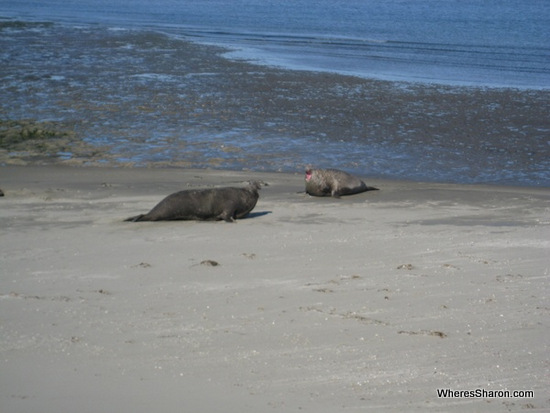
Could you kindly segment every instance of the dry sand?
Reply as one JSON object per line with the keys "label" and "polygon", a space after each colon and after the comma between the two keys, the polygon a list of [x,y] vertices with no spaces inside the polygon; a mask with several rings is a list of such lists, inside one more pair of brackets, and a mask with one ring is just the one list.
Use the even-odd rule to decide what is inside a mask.
{"label": "dry sand", "polygon": [[[7,196],[0,198],[0,411],[9,413],[130,412],[294,412],[386,411],[467,412],[550,411],[549,346],[550,191],[546,189],[430,184],[376,180],[367,182],[382,190],[340,199],[311,198],[303,194],[303,175],[172,169],[29,167],[0,167],[0,186]],[[128,223],[123,218],[147,211],[167,194],[193,186],[240,185],[251,177],[267,183],[251,216],[234,224],[222,222]],[[437,389],[534,390],[534,398],[437,398]]]}

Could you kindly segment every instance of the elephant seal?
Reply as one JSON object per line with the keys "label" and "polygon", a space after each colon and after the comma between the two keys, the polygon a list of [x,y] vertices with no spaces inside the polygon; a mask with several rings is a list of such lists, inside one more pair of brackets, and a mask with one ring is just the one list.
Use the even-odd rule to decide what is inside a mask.
{"label": "elephant seal", "polygon": [[355,194],[371,190],[379,190],[376,188],[367,186],[362,180],[346,172],[335,169],[314,169],[309,166],[306,169],[305,179],[306,193],[313,196],[330,196],[338,198],[343,195],[348,195]]}
{"label": "elephant seal", "polygon": [[258,191],[261,187],[259,182],[254,181],[244,188],[236,188],[232,187],[205,189],[185,190],[171,194],[158,203],[150,212],[125,219],[133,222],[142,221],[181,220],[224,220],[228,223],[245,216],[254,208],[259,197]]}

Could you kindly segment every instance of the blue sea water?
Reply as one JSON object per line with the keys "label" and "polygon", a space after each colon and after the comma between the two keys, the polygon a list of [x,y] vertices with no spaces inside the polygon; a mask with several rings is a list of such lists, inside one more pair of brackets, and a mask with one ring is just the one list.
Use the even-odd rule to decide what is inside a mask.
{"label": "blue sea water", "polygon": [[230,56],[297,69],[333,71],[381,79],[432,82],[450,84],[529,88],[550,88],[550,1],[546,0],[212,0],[42,0],[1,0],[0,16],[34,19],[141,27],[153,27],[177,32],[191,40],[229,46],[236,50]]}
{"label": "blue sea water", "polygon": [[[72,124],[86,142],[108,150],[103,162],[258,170],[301,171],[305,163],[345,169],[363,175],[445,182],[550,186],[550,0],[211,0],[43,0],[0,0],[0,22],[23,22],[0,30],[0,118],[49,120]],[[277,93],[264,83],[275,75],[262,71],[262,65],[306,72],[311,71],[398,82],[375,93],[372,84],[333,80],[329,89],[322,89],[316,77],[300,79],[300,90],[286,86]],[[206,44],[226,47],[225,57],[231,61],[254,62],[240,73],[227,73],[219,66],[200,65],[213,52]],[[386,113],[375,117],[361,109],[367,101],[380,98],[380,94],[388,93]],[[247,79],[241,96],[226,83],[237,75]],[[187,41],[205,45],[203,54],[186,55]],[[486,91],[512,91],[510,101]],[[279,86],[297,80],[277,79]],[[443,95],[436,93],[440,84],[446,91]],[[453,107],[455,93],[461,106]],[[537,115],[524,116],[532,107]],[[28,24],[24,22],[53,22],[49,24]],[[456,117],[453,112],[473,112]],[[417,88],[425,84],[433,89]]]}

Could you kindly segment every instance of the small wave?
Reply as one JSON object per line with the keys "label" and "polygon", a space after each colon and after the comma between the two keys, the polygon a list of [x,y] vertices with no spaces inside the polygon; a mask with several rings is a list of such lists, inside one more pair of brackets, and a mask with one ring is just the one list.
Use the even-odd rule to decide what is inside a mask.
{"label": "small wave", "polygon": [[34,22],[32,21],[10,20],[5,21],[0,21],[0,31],[6,31],[37,30],[48,29],[54,26],[54,22],[38,21]]}
{"label": "small wave", "polygon": [[138,74],[130,76],[131,77],[136,78],[140,78],[146,80],[152,80],[164,82],[176,82],[180,80],[177,77],[170,75],[155,73],[141,73],[143,74]]}
{"label": "small wave", "polygon": [[309,34],[287,33],[262,32],[227,30],[213,30],[193,28],[183,28],[182,33],[187,39],[200,40],[208,40],[209,43],[217,41],[222,44],[226,44],[243,41],[253,43],[293,44],[299,45],[304,44],[312,45],[316,44],[321,45],[346,46],[357,45],[380,44],[389,43],[390,40],[347,36],[337,36]]}

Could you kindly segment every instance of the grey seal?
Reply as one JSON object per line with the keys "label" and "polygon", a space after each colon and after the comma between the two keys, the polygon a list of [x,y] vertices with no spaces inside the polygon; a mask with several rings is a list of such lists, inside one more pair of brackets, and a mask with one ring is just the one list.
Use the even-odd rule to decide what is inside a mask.
{"label": "grey seal", "polygon": [[330,196],[338,198],[343,195],[348,195],[355,194],[371,190],[378,190],[378,188],[368,186],[360,179],[346,172],[336,169],[314,169],[310,166],[306,167],[305,181],[306,193],[313,196]]}
{"label": "grey seal", "polygon": [[202,189],[185,190],[169,195],[161,201],[150,211],[146,214],[142,214],[125,219],[132,222],[143,221],[178,220],[222,220],[229,222],[245,217],[255,206],[259,197],[260,183],[255,181],[250,183],[247,187],[241,188],[233,187]]}

